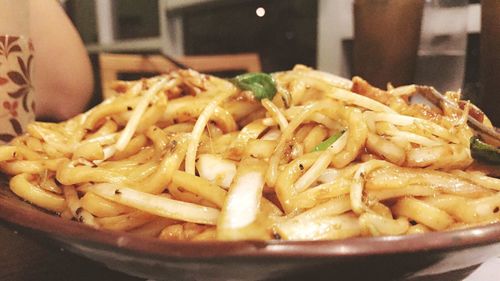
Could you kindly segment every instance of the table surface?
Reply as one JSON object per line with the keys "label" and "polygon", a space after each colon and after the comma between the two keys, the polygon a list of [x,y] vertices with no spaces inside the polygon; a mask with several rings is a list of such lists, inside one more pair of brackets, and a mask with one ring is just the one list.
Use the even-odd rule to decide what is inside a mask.
{"label": "table surface", "polygon": [[[103,265],[65,251],[54,244],[45,239],[34,237],[25,233],[20,233],[0,221],[0,280],[19,281],[37,281],[41,280],[62,281],[72,280],[73,281],[93,280],[122,281],[137,281],[144,280],[110,270]],[[484,264],[468,277],[464,281],[496,281],[500,272],[500,258],[496,258],[491,260]]]}
{"label": "table surface", "polygon": [[131,277],[127,275],[109,270],[104,266],[100,264],[67,252],[44,239],[40,239],[24,233],[20,233],[0,223],[0,280],[19,281],[39,281],[43,280],[60,281],[106,280],[109,281],[137,281],[142,279]]}

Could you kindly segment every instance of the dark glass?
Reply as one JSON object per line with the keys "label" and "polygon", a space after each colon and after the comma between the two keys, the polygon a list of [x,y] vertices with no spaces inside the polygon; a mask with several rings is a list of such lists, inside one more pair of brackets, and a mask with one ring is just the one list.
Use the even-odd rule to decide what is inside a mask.
{"label": "dark glass", "polygon": [[418,49],[424,2],[423,0],[355,0],[354,5],[354,32],[355,36],[353,58],[354,74],[362,77],[376,86],[384,88],[389,81],[394,85],[412,84],[414,77],[417,53]]}
{"label": "dark glass", "polygon": [[481,80],[482,94],[481,98],[482,102],[482,108],[488,116],[497,127],[500,126],[500,115],[498,111],[500,107],[500,1],[496,0],[482,0],[482,15],[481,46]]}

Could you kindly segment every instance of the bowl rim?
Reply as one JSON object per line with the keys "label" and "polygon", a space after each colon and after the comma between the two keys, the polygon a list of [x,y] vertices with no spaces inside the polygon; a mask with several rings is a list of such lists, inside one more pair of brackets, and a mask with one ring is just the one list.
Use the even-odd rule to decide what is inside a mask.
{"label": "bowl rim", "polygon": [[432,251],[448,251],[500,243],[500,222],[471,228],[450,231],[411,235],[350,238],[338,240],[304,241],[282,241],[276,240],[258,241],[167,241],[154,238],[141,237],[125,232],[106,230],[98,230],[78,222],[70,220],[66,220],[37,208],[12,194],[4,185],[0,184],[0,204],[0,219],[16,226],[40,233],[50,238],[71,243],[77,243],[94,247],[104,248],[146,256],[153,256],[165,258],[192,259],[237,258],[326,258],[343,258],[392,254],[422,253]]}

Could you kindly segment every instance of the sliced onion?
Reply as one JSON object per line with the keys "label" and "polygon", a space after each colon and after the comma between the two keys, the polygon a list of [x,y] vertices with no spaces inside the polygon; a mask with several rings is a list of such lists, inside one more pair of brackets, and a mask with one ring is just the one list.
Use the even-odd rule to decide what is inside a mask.
{"label": "sliced onion", "polygon": [[216,209],[176,200],[170,199],[163,196],[154,195],[138,191],[122,185],[105,183],[95,185],[89,188],[89,191],[93,192],[98,195],[112,201],[152,214],[160,216],[189,222],[213,225],[215,225],[219,215],[219,211]]}

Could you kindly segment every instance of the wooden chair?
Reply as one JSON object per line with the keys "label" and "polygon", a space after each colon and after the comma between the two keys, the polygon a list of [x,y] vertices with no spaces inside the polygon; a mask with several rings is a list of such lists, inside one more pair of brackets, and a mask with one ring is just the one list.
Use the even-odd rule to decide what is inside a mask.
{"label": "wooden chair", "polygon": [[[179,68],[176,64],[164,56],[158,55],[124,54],[101,53],[99,56],[101,82],[103,97],[106,98],[113,94],[109,87],[111,82],[118,79],[118,74],[123,73],[165,73]],[[206,55],[200,56],[184,56],[176,58],[177,61],[195,70],[208,73],[230,71],[255,72],[261,71],[261,66],[258,54],[254,53],[244,53],[240,54]]]}

